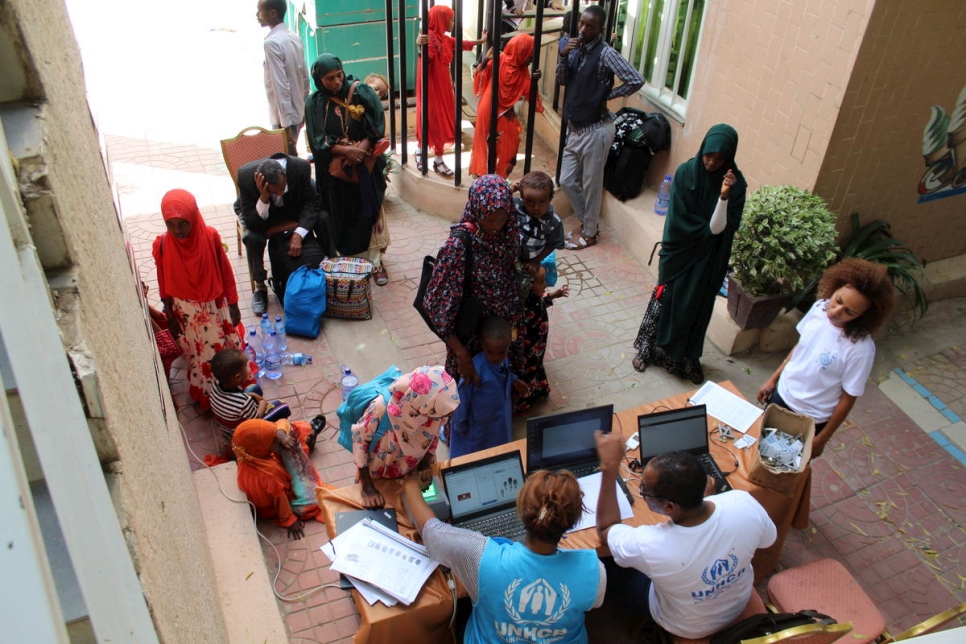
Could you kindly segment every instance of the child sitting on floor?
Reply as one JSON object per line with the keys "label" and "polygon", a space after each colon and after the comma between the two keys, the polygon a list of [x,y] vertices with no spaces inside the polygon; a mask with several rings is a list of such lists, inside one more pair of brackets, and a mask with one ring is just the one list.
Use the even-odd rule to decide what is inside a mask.
{"label": "child sitting on floor", "polygon": [[534,276],[534,282],[524,307],[522,339],[523,343],[524,365],[519,377],[528,384],[529,390],[527,394],[519,396],[514,405],[514,413],[520,415],[526,413],[534,403],[549,396],[550,388],[543,362],[549,336],[549,317],[547,309],[553,305],[553,300],[569,296],[569,286],[565,285],[551,292],[546,292],[546,272],[541,266]]}
{"label": "child sitting on floor", "polygon": [[521,196],[514,199],[514,208],[521,241],[520,260],[517,265],[517,278],[521,307],[529,295],[533,281],[533,277],[542,260],[548,256],[556,249],[563,249],[565,241],[563,223],[552,207],[551,202],[554,192],[553,181],[545,172],[535,171],[527,174],[519,181],[511,185],[511,192],[519,191]]}
{"label": "child sitting on floor", "polygon": [[512,416],[511,387],[520,396],[525,396],[528,390],[527,385],[510,371],[508,356],[512,333],[512,327],[508,321],[499,317],[489,317],[484,320],[481,330],[481,351],[473,357],[473,364],[481,382],[479,388],[461,379],[458,389],[461,403],[453,417],[449,448],[451,458],[511,442]]}
{"label": "child sitting on floor", "polygon": [[211,360],[211,371],[214,378],[209,394],[212,410],[217,424],[226,440],[230,443],[236,427],[243,421],[253,419],[262,419],[272,422],[289,417],[291,413],[289,406],[281,401],[266,401],[258,384],[253,381],[248,356],[241,350],[230,348],[219,351]]}

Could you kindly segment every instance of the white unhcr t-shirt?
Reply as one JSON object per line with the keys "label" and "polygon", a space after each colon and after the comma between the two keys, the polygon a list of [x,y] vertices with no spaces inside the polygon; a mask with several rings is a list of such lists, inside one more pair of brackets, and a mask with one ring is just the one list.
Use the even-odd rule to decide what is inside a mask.
{"label": "white unhcr t-shirt", "polygon": [[652,580],[649,597],[650,610],[655,621],[668,631],[678,636],[695,639],[707,636],[730,624],[743,610],[752,594],[754,576],[751,561],[757,549],[770,546],[777,538],[776,528],[761,505],[746,491],[730,491],[707,498],[716,506],[708,520],[698,526],[684,527],[670,522],[633,528],[619,523],[609,528],[607,543],[615,562],[620,566],[638,569]]}
{"label": "white unhcr t-shirt", "polygon": [[833,325],[828,319],[826,311],[828,300],[821,300],[816,302],[795,328],[801,336],[791,359],[782,372],[778,385],[778,393],[793,411],[809,416],[818,424],[828,420],[840,399],[842,390],[855,397],[862,395],[873,364],[875,353],[875,343],[868,335],[855,343],[845,336],[842,329]]}

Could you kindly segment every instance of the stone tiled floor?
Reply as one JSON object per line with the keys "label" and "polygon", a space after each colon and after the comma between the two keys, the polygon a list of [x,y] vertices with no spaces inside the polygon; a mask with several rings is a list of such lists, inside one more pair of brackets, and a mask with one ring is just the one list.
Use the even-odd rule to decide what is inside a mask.
{"label": "stone tiled floor", "polygon": [[[244,259],[237,255],[231,202],[235,192],[222,164],[217,141],[251,124],[264,124],[260,50],[262,32],[255,26],[251,6],[214,0],[202,9],[189,4],[152,15],[155,30],[114,29],[103,37],[103,15],[74,11],[75,25],[84,53],[88,84],[110,156],[126,229],[141,277],[157,296],[149,244],[164,229],[157,206],[164,191],[178,186],[195,192],[207,223],[218,228],[229,247],[240,291],[247,292],[248,272]],[[810,527],[790,534],[781,564],[788,567],[823,556],[842,560],[876,602],[894,632],[966,599],[963,547],[966,537],[966,470],[871,382],[847,423],[815,466]],[[579,253],[559,252],[560,280],[571,285],[572,295],[551,309],[551,334],[546,363],[554,393],[534,414],[608,401],[621,409],[692,388],[654,369],[640,375],[630,367],[631,344],[654,280],[644,265],[614,239],[605,221],[600,245]],[[385,260],[392,280],[385,288],[374,287],[375,318],[367,322],[327,320],[318,341],[290,339],[291,350],[314,355],[311,367],[287,367],[280,381],[263,383],[268,395],[288,400],[297,418],[324,413],[332,423],[339,396],[335,383],[339,363],[375,365],[395,362],[404,368],[441,361],[444,346],[427,331],[411,305],[423,255],[435,252],[446,235],[446,221],[417,211],[390,193],[388,214],[393,241]],[[962,417],[966,411],[966,342],[964,326],[926,320],[919,329],[944,328],[943,334],[926,336],[916,329],[879,342],[906,346],[907,359],[893,359],[900,351],[881,351],[876,373],[900,367],[910,372]],[[284,532],[263,521],[259,526],[279,552],[265,545],[265,564],[273,577],[280,564],[277,592],[290,599],[336,580],[317,548],[326,539],[322,524],[309,524],[304,540],[289,543]],[[326,587],[302,599],[280,602],[295,643],[349,642],[359,623],[348,592]],[[783,356],[754,354],[727,358],[708,345],[704,359],[709,379],[731,379],[749,398]],[[191,450],[199,456],[225,450],[211,419],[189,404],[182,371],[174,369],[170,385]],[[117,82],[115,53],[119,48],[167,52],[164,34],[175,30],[193,43],[190,51],[138,58],[138,74],[152,79],[151,90],[135,91]],[[327,482],[340,486],[353,481],[349,454],[334,442],[335,427],[329,427],[312,458]],[[921,356],[914,347],[927,342],[945,344]],[[131,18],[137,2],[119,9],[118,19]],[[242,309],[246,326],[255,322],[243,295]],[[650,210],[652,195],[641,198],[642,217]],[[936,306],[937,315],[950,317],[950,307]],[[276,300],[270,297],[270,314],[279,313]],[[233,51],[233,65],[225,64],[224,52]],[[188,23],[173,16],[193,15]],[[621,641],[608,630],[608,641]]]}

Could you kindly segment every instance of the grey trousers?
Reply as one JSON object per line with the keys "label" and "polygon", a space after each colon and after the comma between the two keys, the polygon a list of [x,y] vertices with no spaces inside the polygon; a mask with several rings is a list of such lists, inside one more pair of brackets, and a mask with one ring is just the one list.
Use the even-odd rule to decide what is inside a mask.
{"label": "grey trousers", "polygon": [[611,121],[596,129],[580,132],[570,132],[563,153],[561,168],[560,184],[572,206],[575,214],[582,223],[584,235],[592,237],[597,235],[603,189],[604,170],[609,150],[615,136],[615,124]]}

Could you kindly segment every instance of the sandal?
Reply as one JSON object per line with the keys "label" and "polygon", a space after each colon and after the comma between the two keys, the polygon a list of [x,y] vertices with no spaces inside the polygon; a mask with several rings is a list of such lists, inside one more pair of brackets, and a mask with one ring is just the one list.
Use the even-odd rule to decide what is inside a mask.
{"label": "sandal", "polygon": [[373,273],[375,283],[379,286],[385,286],[389,281],[387,272],[384,267],[380,267],[378,270]]}
{"label": "sandal", "polygon": [[567,232],[565,236],[565,241],[571,241],[575,236],[579,236],[583,234],[583,230],[582,225],[574,230]]}
{"label": "sandal", "polygon": [[565,242],[565,248],[569,250],[578,250],[588,248],[597,244],[598,242],[598,236],[588,236],[581,234]]}
{"label": "sandal", "polygon": [[435,159],[433,163],[433,168],[435,172],[445,177],[450,177],[454,176],[454,172],[448,167],[442,159]]}
{"label": "sandal", "polygon": [[423,172],[423,166],[421,158],[422,158],[421,155],[417,155],[416,158],[416,163],[417,171],[421,173]]}

